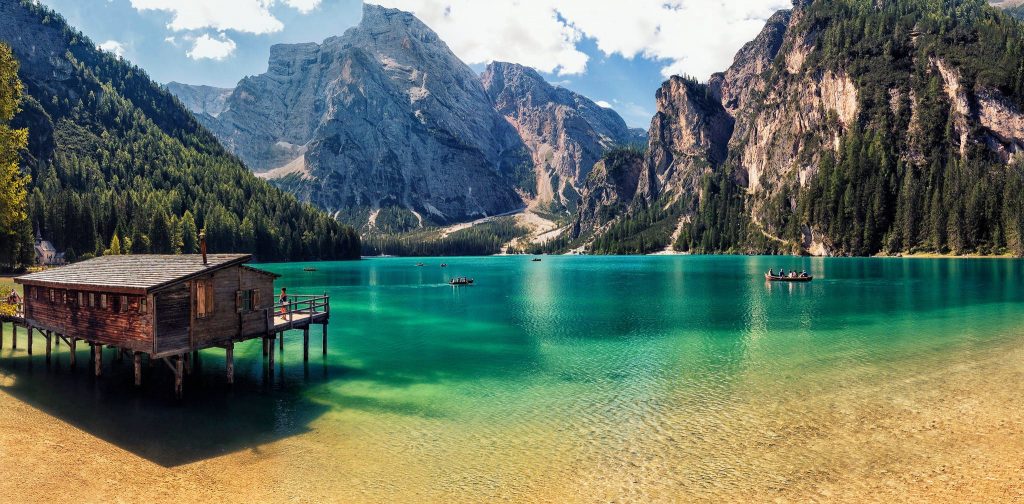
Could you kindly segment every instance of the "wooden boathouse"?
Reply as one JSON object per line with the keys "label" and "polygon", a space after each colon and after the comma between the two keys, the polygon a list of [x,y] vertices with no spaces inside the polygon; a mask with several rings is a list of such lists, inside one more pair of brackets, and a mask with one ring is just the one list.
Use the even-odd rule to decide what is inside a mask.
{"label": "wooden boathouse", "polygon": [[[91,345],[96,376],[101,375],[103,347],[115,348],[119,357],[129,353],[133,358],[136,385],[140,385],[142,358],[164,361],[175,375],[175,394],[181,397],[183,376],[191,371],[191,362],[199,350],[216,347],[226,349],[227,383],[233,383],[233,351],[235,343],[257,338],[263,338],[263,352],[273,370],[274,340],[280,336],[282,350],[284,332],[291,329],[303,329],[304,359],[308,359],[310,325],[320,324],[323,331],[323,353],[327,352],[327,326],[330,314],[328,296],[289,296],[288,302],[276,304],[274,282],[278,275],[248,266],[251,256],[246,254],[202,254],[189,255],[110,255],[18,277],[14,281],[24,286],[24,303],[17,318],[7,320],[28,330],[27,351],[32,354],[32,330],[39,331],[46,341],[46,356],[49,363],[52,343],[63,341],[70,347],[71,364],[75,365],[75,348],[81,340]],[[11,348],[18,346],[16,328]]]}

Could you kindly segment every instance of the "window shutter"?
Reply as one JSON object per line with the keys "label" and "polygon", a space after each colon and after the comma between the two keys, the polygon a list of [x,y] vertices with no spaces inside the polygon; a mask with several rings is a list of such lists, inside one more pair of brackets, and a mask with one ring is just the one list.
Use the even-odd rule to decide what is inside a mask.
{"label": "window shutter", "polygon": [[207,315],[211,314],[215,311],[214,304],[214,293],[213,284],[212,280],[206,280],[206,311]]}
{"label": "window shutter", "polygon": [[253,289],[252,292],[252,300],[253,310],[257,309],[260,305],[260,290],[258,289]]}
{"label": "window shutter", "polygon": [[236,290],[236,311],[237,313],[241,313],[243,311],[242,292],[241,290]]}

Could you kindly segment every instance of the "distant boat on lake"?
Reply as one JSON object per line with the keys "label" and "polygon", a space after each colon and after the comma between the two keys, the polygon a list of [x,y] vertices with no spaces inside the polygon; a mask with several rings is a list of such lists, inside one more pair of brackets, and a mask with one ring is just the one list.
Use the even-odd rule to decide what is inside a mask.
{"label": "distant boat on lake", "polygon": [[543,260],[540,258],[534,258],[530,261],[535,262],[539,262]]}
{"label": "distant boat on lake", "polygon": [[458,277],[450,279],[449,284],[453,286],[471,285],[474,283],[474,279],[465,277]]}
{"label": "distant boat on lake", "polygon": [[771,275],[765,272],[765,279],[768,281],[798,282],[809,282],[813,280],[813,276],[811,275],[801,274],[793,276],[789,276]]}
{"label": "distant boat on lake", "polygon": [[313,267],[307,267],[303,268],[303,271],[309,272],[313,272],[317,271],[317,268]]}

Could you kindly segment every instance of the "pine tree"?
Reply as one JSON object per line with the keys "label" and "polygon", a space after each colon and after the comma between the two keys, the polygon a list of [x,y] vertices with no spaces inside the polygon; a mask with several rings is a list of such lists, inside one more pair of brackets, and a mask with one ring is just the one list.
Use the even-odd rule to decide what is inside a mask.
{"label": "pine tree", "polygon": [[121,243],[117,235],[118,234],[114,234],[111,240],[109,248],[105,251],[105,255],[120,255],[123,253],[122,250]]}
{"label": "pine tree", "polygon": [[187,254],[193,254],[198,252],[198,233],[196,224],[193,216],[191,212],[186,210],[183,215],[181,221],[182,253]]}
{"label": "pine tree", "polygon": [[19,152],[27,146],[27,129],[10,129],[10,121],[19,110],[22,93],[22,85],[17,75],[18,65],[9,46],[0,42],[0,268],[16,268],[30,264],[32,256],[32,246],[31,227],[27,212],[27,185],[30,179],[19,169]]}

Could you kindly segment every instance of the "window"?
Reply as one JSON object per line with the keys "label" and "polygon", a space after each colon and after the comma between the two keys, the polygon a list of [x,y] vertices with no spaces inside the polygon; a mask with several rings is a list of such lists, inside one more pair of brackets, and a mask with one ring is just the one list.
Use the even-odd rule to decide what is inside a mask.
{"label": "window", "polygon": [[129,304],[128,300],[128,296],[124,295],[122,295],[118,298],[120,298],[120,303],[118,311],[123,313],[128,311]]}
{"label": "window", "polygon": [[145,314],[148,312],[147,299],[143,297],[139,299],[139,313],[141,314]]}
{"label": "window", "polygon": [[48,289],[48,294],[49,302],[51,303],[55,302],[55,290],[53,289]]}
{"label": "window", "polygon": [[214,290],[211,280],[196,280],[196,317],[201,319],[206,318],[214,312]]}
{"label": "window", "polygon": [[88,292],[88,303],[90,308],[94,308],[96,305],[95,293],[90,292],[89,294]]}
{"label": "window", "polygon": [[250,289],[248,290],[242,290],[236,291],[236,309],[239,313],[252,311],[256,310],[259,305],[259,289]]}
{"label": "window", "polygon": [[77,303],[79,307],[85,306],[84,299],[84,293],[80,291],[77,294]]}
{"label": "window", "polygon": [[67,304],[68,302],[68,292],[64,290],[61,290],[59,295],[59,299],[62,304]]}
{"label": "window", "polygon": [[106,294],[100,294],[100,308],[105,310],[108,306],[108,295]]}

